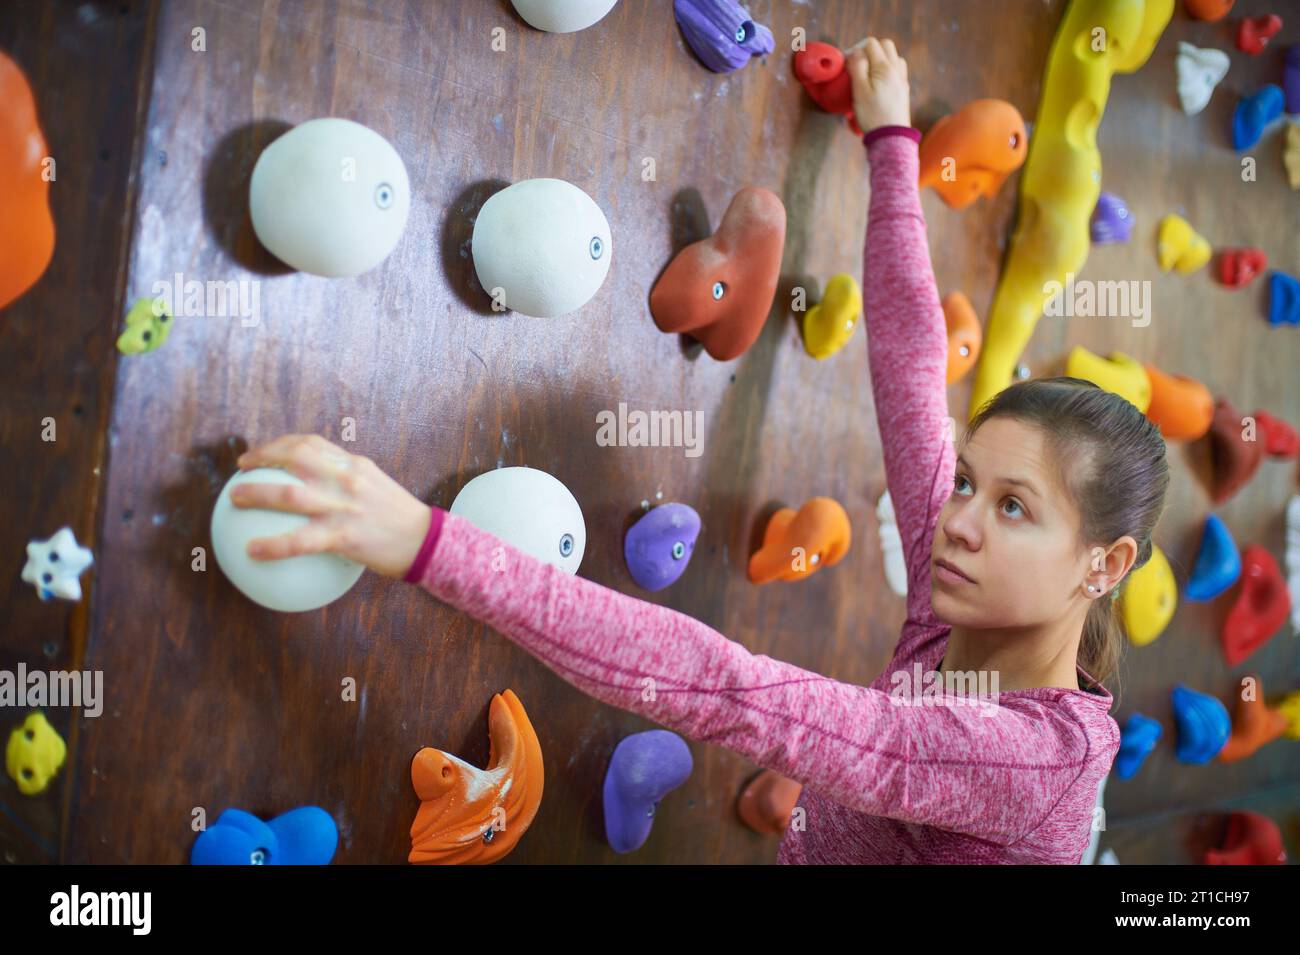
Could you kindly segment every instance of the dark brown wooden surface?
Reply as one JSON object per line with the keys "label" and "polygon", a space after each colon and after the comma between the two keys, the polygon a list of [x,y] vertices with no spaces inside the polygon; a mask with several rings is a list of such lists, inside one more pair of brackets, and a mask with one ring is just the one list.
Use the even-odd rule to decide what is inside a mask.
{"label": "dark brown wooden surface", "polygon": [[[106,443],[112,405],[125,261],[133,220],[130,204],[138,107],[148,95],[154,12],[148,3],[21,3],[0,5],[0,48],[24,70],[32,87],[49,154],[57,163],[50,191],[57,241],[51,264],[36,286],[0,312],[0,523],[5,538],[0,553],[0,668],[13,673],[21,661],[30,669],[79,670],[85,661],[90,612],[96,605],[96,571],[82,576],[83,602],[39,602],[32,587],[20,579],[27,540],[47,537],[65,523],[103,565],[98,523],[105,485]],[[0,776],[0,859],[7,862],[45,862],[59,859],[75,772],[75,752],[85,721],[68,709],[50,709],[47,717],[70,745],[68,765],[45,795],[23,797],[7,774]],[[26,714],[0,708],[0,737],[4,742]],[[42,440],[43,418],[54,418],[54,441]]]}
{"label": "dark brown wooden surface", "polygon": [[[789,217],[782,286],[819,285],[838,270],[860,275],[867,192],[864,150],[836,119],[814,111],[789,69],[791,28],[846,46],[869,31],[895,37],[909,61],[918,124],[982,95],[1009,99],[1032,123],[1049,43],[1064,3],[754,2],[752,10],[777,36],[777,53],[730,76],[711,75],[689,54],[666,1],[626,0],[592,29],[564,37],[531,31],[503,0],[400,4],[177,0],[160,5],[90,6],[120,32],[96,46],[73,4],[14,4],[0,11],[0,44],[33,75],[51,148],[110,154],[91,170],[61,161],[55,270],[6,314],[3,526],[10,528],[0,665],[42,661],[40,633],[67,630],[51,665],[103,669],[107,700],[101,719],[54,720],[75,748],[57,791],[29,801],[0,779],[0,835],[7,857],[100,862],[184,862],[193,810],[236,806],[265,815],[315,802],[340,824],[339,863],[404,861],[416,803],[407,772],[415,749],[433,744],[481,765],[487,756],[486,707],[492,693],[513,687],[536,726],[548,766],[542,810],[509,862],[768,862],[777,846],[738,823],[733,800],[756,767],[720,748],[694,743],[695,774],[662,804],[648,845],[619,857],[604,845],[599,788],[612,746],[651,723],[588,699],[502,637],[407,586],[368,575],[343,599],[316,614],[277,615],[248,603],[216,570],[191,571],[192,547],[207,547],[210,508],[240,449],[288,431],[315,431],[339,441],[345,417],[356,421],[356,444],[424,499],[446,506],[468,478],[501,464],[542,467],[566,482],[583,506],[590,534],[582,575],[640,596],[621,563],[621,531],[643,500],[681,500],[699,509],[706,528],[687,576],[655,599],[697,616],[750,648],[847,681],[867,683],[888,660],[904,610],[884,584],[873,511],[884,479],[861,333],[830,362],[809,359],[790,315],[777,307],[756,347],[732,364],[691,355],[654,328],[645,303],[651,284],[704,208],[714,225],[733,192],[752,183],[781,194]],[[1181,209],[1215,245],[1257,244],[1284,270],[1300,273],[1297,194],[1286,189],[1277,131],[1258,147],[1258,182],[1243,184],[1226,133],[1235,96],[1277,76],[1296,22],[1256,61],[1232,50],[1230,26],[1189,23],[1180,7],[1147,67],[1116,80],[1100,135],[1106,189],[1126,196],[1139,220],[1132,245],[1094,251],[1084,277],[1151,280],[1156,311],[1145,330],[1111,319],[1044,320],[1025,358],[1034,374],[1054,373],[1072,345],[1121,351],[1203,380],[1247,411],[1259,406],[1300,423],[1295,331],[1267,327],[1262,285],[1227,293],[1204,271],[1186,279],[1158,273],[1153,231],[1163,213]],[[1127,862],[1186,862],[1198,858],[1193,820],[1244,805],[1278,817],[1294,854],[1300,782],[1295,743],[1278,742],[1244,764],[1187,768],[1173,760],[1168,691],[1176,681],[1228,698],[1241,672],[1260,672],[1269,695],[1295,688],[1300,654],[1286,632],[1235,671],[1223,665],[1216,634],[1228,604],[1185,605],[1157,644],[1130,652],[1116,688],[1118,720],[1139,709],[1164,721],[1167,737],[1139,777],[1107,786],[1108,844]],[[382,267],[350,281],[287,273],[259,249],[247,221],[246,180],[260,149],[287,126],[324,114],[358,119],[386,136],[406,160],[415,196],[405,238]],[[540,175],[567,179],[594,196],[613,226],[613,267],[598,296],[576,315],[548,320],[490,313],[468,258],[469,223],[480,202],[501,184]],[[835,495],[854,520],[854,548],[842,563],[798,585],[749,585],[744,562],[772,505]],[[259,282],[261,324],[251,329],[229,316],[182,317],[161,351],[118,361],[112,343],[125,307],[180,271],[187,280]],[[940,291],[961,288],[986,313],[1015,211],[1016,178],[995,199],[959,212],[924,197]],[[68,523],[96,548],[93,588],[80,608],[40,605],[18,578],[22,543]],[[597,447],[595,414],[628,407],[702,411],[705,450]],[[1156,537],[1184,581],[1208,506],[1198,449],[1173,445],[1174,487]],[[1295,486],[1295,465],[1272,463],[1221,513],[1242,544],[1258,540],[1282,557],[1282,511]],[[1178,39],[1230,49],[1233,69],[1204,114],[1189,121],[1177,107],[1172,61]],[[38,444],[40,416],[80,401],[82,412],[53,449]],[[950,391],[953,416],[964,422],[969,384]],[[340,699],[346,677],[358,681],[358,702]],[[191,49],[193,28],[206,30],[206,53]],[[111,59],[96,83],[76,74]],[[656,182],[642,181],[645,158],[656,160]]]}

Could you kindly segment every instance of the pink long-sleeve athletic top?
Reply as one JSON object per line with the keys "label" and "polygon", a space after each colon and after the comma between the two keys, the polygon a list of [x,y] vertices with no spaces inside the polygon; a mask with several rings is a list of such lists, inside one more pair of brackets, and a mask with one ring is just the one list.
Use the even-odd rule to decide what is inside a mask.
{"label": "pink long-sleeve athletic top", "polygon": [[913,135],[868,136],[871,190],[863,281],[870,370],[886,473],[908,566],[907,616],[892,661],[870,686],[850,685],[751,651],[688,615],[620,593],[530,557],[456,516],[435,507],[428,536],[406,578],[509,637],[573,685],[607,704],[629,710],[693,740],[724,746],[803,784],[801,823],[783,835],[777,860],[790,863],[1078,863],[1089,842],[1098,789],[1118,750],[1120,733],[1110,714],[1112,696],[1080,668],[1081,689],[1046,687],[1002,692],[984,705],[916,705],[916,697],[899,693],[895,675],[939,670],[950,629],[932,612],[929,557],[939,509],[954,487],[955,450],[946,429],[946,329],[931,265],[918,189],[918,147]]}

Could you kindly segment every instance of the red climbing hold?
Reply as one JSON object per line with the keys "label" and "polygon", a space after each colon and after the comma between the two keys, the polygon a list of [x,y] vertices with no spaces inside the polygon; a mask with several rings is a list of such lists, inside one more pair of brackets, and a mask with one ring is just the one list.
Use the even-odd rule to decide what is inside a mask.
{"label": "red climbing hold", "polygon": [[1267,256],[1262,250],[1254,248],[1225,249],[1219,261],[1219,278],[1222,283],[1231,288],[1240,288],[1248,284],[1259,275],[1266,271],[1268,266]]}
{"label": "red climbing hold", "polygon": [[1282,18],[1274,13],[1260,16],[1244,18],[1239,27],[1236,43],[1239,49],[1251,55],[1258,55],[1263,52],[1269,40],[1282,29],[1283,23]]}
{"label": "red climbing hold", "polygon": [[1266,455],[1273,458],[1290,459],[1300,457],[1300,434],[1288,423],[1262,410],[1257,410],[1254,415],[1258,428],[1263,434],[1264,450]]}
{"label": "red climbing hold", "polygon": [[1204,861],[1206,865],[1276,865],[1285,864],[1286,856],[1280,829],[1273,820],[1256,812],[1242,811],[1233,813],[1229,816],[1224,837],[1220,846],[1206,851]]}
{"label": "red climbing hold", "polygon": [[1241,588],[1224,625],[1221,637],[1226,660],[1231,667],[1244,660],[1273,636],[1282,626],[1290,612],[1290,598],[1285,580],[1276,561],[1268,550],[1257,545],[1249,545],[1242,554]]}
{"label": "red climbing hold", "polygon": [[1254,476],[1264,455],[1264,443],[1252,435],[1250,440],[1246,439],[1243,416],[1227,399],[1220,399],[1216,402],[1214,415],[1207,437],[1210,443],[1211,473],[1211,498],[1216,507],[1227,501]]}

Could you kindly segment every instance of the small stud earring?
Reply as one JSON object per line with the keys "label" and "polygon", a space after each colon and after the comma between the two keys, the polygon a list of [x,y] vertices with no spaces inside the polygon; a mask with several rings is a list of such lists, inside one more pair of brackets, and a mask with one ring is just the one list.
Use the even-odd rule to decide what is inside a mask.
{"label": "small stud earring", "polygon": [[1098,592],[1098,588],[1094,585],[1090,584],[1088,586],[1088,593],[1094,593]]}

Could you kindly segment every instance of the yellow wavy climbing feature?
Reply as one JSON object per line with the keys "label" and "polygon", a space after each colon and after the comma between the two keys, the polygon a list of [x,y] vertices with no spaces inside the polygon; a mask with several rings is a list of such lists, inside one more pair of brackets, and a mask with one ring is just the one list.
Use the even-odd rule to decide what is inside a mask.
{"label": "yellow wavy climbing feature", "polygon": [[972,418],[983,404],[1011,383],[1016,365],[1050,296],[1049,282],[1065,283],[1068,273],[1081,271],[1090,247],[1089,221],[1100,192],[1101,164],[1095,136],[1106,105],[1113,74],[1133,72],[1145,63],[1172,15],[1175,0],[1071,0],[1050,51],[1042,87],[1043,92],[1022,175],[1018,222],[986,325],[983,349],[973,385],[969,414]]}

